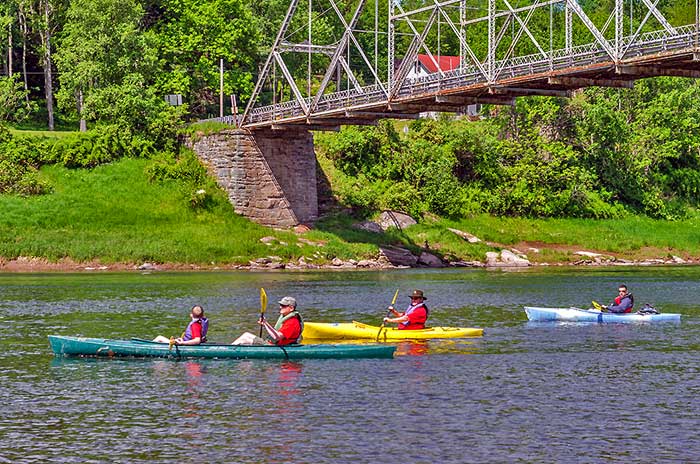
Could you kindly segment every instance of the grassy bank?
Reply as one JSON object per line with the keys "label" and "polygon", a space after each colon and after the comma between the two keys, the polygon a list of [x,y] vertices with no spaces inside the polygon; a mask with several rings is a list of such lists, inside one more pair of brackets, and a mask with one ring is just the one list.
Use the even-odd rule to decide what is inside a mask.
{"label": "grassy bank", "polygon": [[[27,197],[0,195],[0,256],[8,260],[23,256],[42,257],[54,262],[65,257],[78,262],[125,263],[153,262],[210,265],[244,264],[259,257],[278,256],[284,261],[294,261],[302,257],[308,262],[322,264],[336,257],[343,259],[377,258],[379,244],[402,244],[416,251],[426,245],[437,254],[454,259],[483,260],[485,252],[503,247],[515,247],[524,251],[533,262],[569,262],[581,258],[572,253],[578,250],[596,251],[628,259],[661,258],[677,255],[685,258],[700,256],[700,217],[696,216],[684,221],[672,222],[636,217],[616,220],[532,219],[502,218],[480,215],[460,221],[433,218],[400,232],[395,230],[383,235],[356,230],[352,225],[356,220],[346,214],[324,219],[312,231],[300,236],[288,231],[277,231],[254,224],[234,213],[222,191],[209,192],[212,199],[205,205],[191,206],[192,194],[185,185],[175,181],[150,182],[144,172],[150,161],[138,159],[126,159],[89,170],[46,165],[40,172],[40,177],[50,185],[52,194]],[[449,231],[448,226],[477,235],[483,242],[472,245]],[[260,241],[262,237],[273,237],[268,246]],[[527,248],[538,248],[537,253]]]}
{"label": "grassy bank", "polygon": [[[582,259],[575,251],[590,251],[630,260],[641,260],[653,258],[664,259],[674,256],[685,258],[696,258],[700,256],[700,217],[696,215],[687,220],[674,222],[633,216],[624,219],[608,220],[499,218],[486,215],[479,215],[472,218],[459,221],[441,220],[431,226],[423,226],[421,231],[407,231],[416,241],[427,240],[431,247],[440,247],[456,254],[463,254],[473,259],[482,259],[486,250],[494,248],[512,247],[524,252],[532,262],[573,262]],[[466,231],[493,245],[466,245],[464,241],[445,229],[448,227]]]}
{"label": "grassy bank", "polygon": [[[193,263],[212,265],[247,262],[251,259],[273,255],[286,260],[307,256],[313,260],[326,259],[326,253],[351,254],[371,253],[372,247],[363,243],[340,245],[340,241],[328,243],[321,257],[316,246],[300,242],[294,233],[267,229],[235,214],[222,191],[211,191],[212,200],[203,207],[193,208],[190,204],[193,192],[177,181],[149,182],[144,170],[150,161],[137,159],[124,159],[91,170],[46,166],[40,170],[40,177],[54,190],[48,195],[26,197],[2,195],[0,201],[0,256],[10,260],[20,256],[42,257],[52,261],[67,258],[82,262],[97,260],[104,263],[126,262]],[[315,231],[307,236],[310,241],[315,237],[327,240],[329,235]],[[267,235],[276,238],[267,246],[259,240]]]}

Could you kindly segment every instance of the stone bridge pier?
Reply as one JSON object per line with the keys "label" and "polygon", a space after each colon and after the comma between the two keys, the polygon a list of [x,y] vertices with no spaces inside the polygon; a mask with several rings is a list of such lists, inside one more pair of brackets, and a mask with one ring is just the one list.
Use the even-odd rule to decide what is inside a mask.
{"label": "stone bridge pier", "polygon": [[312,134],[308,130],[260,131],[253,132],[245,129],[232,129],[204,136],[190,145],[225,191],[236,212],[260,224],[273,227],[290,227],[305,223],[312,223],[318,219],[318,204],[315,154]]}

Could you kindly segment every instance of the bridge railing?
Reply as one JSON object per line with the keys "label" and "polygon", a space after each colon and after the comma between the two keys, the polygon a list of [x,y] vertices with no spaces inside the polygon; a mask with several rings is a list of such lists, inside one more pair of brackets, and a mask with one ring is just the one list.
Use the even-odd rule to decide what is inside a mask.
{"label": "bridge railing", "polygon": [[[496,62],[496,82],[500,79],[520,77],[578,66],[584,66],[614,60],[600,43],[595,42],[566,49],[556,49],[543,56],[541,53],[516,57]],[[434,94],[442,90],[449,90],[488,82],[487,78],[474,64],[447,72],[443,75],[436,73],[412,80],[406,80],[397,94],[398,100]],[[675,27],[676,35],[666,30],[660,30],[622,38],[621,45],[625,57],[638,56],[656,53],[668,50],[694,47],[698,32],[695,25]],[[322,95],[312,113],[318,116],[345,108],[350,108],[386,102],[388,97],[379,85],[371,85],[358,89],[345,90]],[[298,101],[292,100],[286,102],[253,108],[250,112],[246,124],[252,124],[281,121],[305,116],[304,110]],[[304,100],[307,107],[313,103],[313,98],[309,97]]]}

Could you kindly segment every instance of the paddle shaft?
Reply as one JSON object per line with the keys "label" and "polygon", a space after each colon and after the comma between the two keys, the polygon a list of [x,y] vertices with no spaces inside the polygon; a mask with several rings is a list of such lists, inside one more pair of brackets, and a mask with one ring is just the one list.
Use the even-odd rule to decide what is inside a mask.
{"label": "paddle shaft", "polygon": [[[387,312],[386,316],[382,319],[382,323],[380,326],[376,339],[379,341],[380,336],[383,329],[384,329],[385,323],[384,318],[388,318],[392,311],[392,309],[388,309]],[[396,301],[398,294],[399,289],[397,289],[391,303],[390,308],[392,308]]]}

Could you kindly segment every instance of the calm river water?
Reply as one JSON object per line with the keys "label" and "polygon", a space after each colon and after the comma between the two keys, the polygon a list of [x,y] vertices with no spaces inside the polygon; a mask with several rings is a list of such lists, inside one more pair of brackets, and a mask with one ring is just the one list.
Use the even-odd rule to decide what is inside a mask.
{"label": "calm river water", "polygon": [[[232,462],[287,463],[401,463],[622,462],[627,463],[700,462],[700,267],[669,268],[541,269],[516,272],[478,270],[302,273],[0,274],[0,316],[6,329],[0,333],[0,380],[5,391],[0,420],[0,462]],[[47,334],[124,338],[179,334],[184,329],[191,304],[200,303],[208,311],[211,341],[230,341],[245,330],[255,329],[259,306],[259,287],[264,287],[270,299],[268,311],[275,312],[277,299],[289,294],[297,297],[306,320],[378,322],[398,287],[401,306],[409,302],[407,296],[414,287],[426,291],[433,325],[485,327],[484,338],[400,344],[394,360],[311,360],[300,362],[216,360],[196,361],[82,359],[54,359],[47,342]],[[663,311],[683,313],[681,324],[638,325],[528,324],[522,305],[587,306],[592,299],[609,302],[620,283],[627,283],[639,306],[648,301]]]}

